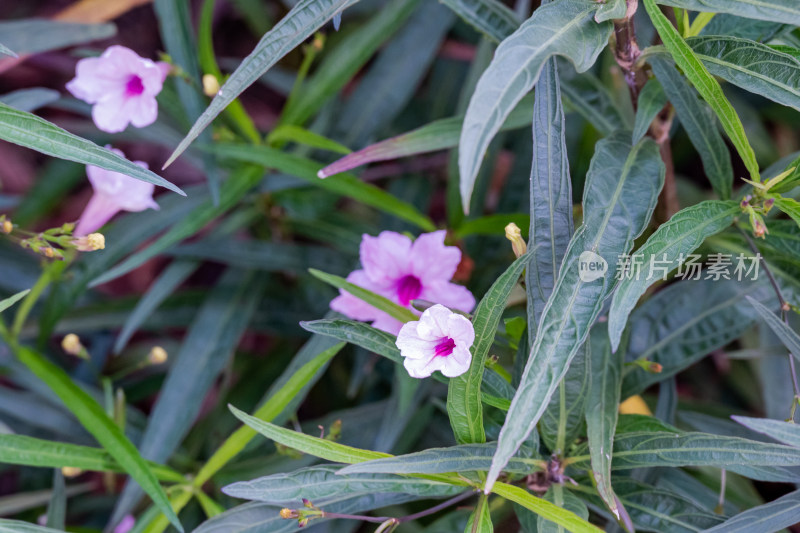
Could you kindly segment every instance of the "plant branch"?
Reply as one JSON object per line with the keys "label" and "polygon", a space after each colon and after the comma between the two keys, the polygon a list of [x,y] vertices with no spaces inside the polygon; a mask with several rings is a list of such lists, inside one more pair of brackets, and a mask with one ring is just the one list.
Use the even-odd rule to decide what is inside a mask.
{"label": "plant branch", "polygon": [[632,98],[634,109],[637,108],[639,94],[646,81],[644,74],[636,64],[641,53],[636,39],[633,18],[638,6],[638,0],[626,0],[626,13],[625,18],[614,20],[614,30],[615,40],[614,57],[622,70]]}

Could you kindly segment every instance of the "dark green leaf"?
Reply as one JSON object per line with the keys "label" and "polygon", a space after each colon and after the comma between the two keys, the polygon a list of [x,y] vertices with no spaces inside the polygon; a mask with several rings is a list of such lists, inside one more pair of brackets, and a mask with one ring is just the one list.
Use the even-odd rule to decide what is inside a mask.
{"label": "dark green leaf", "polygon": [[632,136],[632,142],[636,143],[646,134],[652,122],[667,103],[667,98],[663,88],[657,79],[650,78],[640,92],[638,99],[638,104]]}

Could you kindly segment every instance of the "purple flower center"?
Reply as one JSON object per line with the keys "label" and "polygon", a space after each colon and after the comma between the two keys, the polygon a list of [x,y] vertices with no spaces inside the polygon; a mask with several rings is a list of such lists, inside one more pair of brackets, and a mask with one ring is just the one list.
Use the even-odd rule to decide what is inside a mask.
{"label": "purple flower center", "polygon": [[443,337],[436,346],[434,350],[434,356],[438,357],[440,356],[445,357],[451,355],[455,347],[455,342],[452,338],[448,337]]}
{"label": "purple flower center", "polygon": [[412,275],[406,275],[398,281],[397,288],[397,293],[400,304],[407,307],[411,301],[419,297],[422,290],[422,285],[419,279]]}
{"label": "purple flower center", "polygon": [[126,95],[131,96],[137,96],[141,95],[144,91],[144,86],[141,78],[136,75],[132,75],[128,80],[126,84]]}

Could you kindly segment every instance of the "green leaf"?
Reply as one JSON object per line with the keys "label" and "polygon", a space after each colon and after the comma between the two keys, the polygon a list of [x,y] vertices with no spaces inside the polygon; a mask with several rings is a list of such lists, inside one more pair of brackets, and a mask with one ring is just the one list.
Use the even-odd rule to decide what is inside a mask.
{"label": "green leaf", "polygon": [[99,24],[87,24],[73,23],[37,18],[9,20],[0,22],[0,33],[3,37],[3,43],[11,55],[23,54],[34,54],[66,47],[114,36],[118,30],[113,23]]}
{"label": "green leaf", "polygon": [[515,13],[498,0],[442,0],[442,3],[451,9],[461,18],[495,43],[499,43],[518,28],[520,23]]}
{"label": "green leaf", "polygon": [[488,503],[488,496],[484,494],[481,494],[477,504],[467,523],[464,533],[493,533],[494,529],[492,523],[490,511]]}
{"label": "green leaf", "polygon": [[30,289],[26,289],[0,301],[0,312],[4,311],[12,306],[27,295],[30,291]]}
{"label": "green leaf", "polygon": [[248,166],[240,169],[232,174],[225,182],[219,202],[216,206],[211,198],[202,203],[170,228],[152,244],[143,250],[135,253],[115,266],[104,272],[90,283],[90,288],[117,278],[135,269],[180,241],[193,235],[211,221],[215,219],[236,205],[249,190],[261,181],[262,173],[259,168]]}
{"label": "green leaf", "polygon": [[51,388],[82,424],[97,440],[115,460],[141,487],[178,530],[183,531],[181,524],[172,509],[163,490],[154,474],[132,443],[128,440],[114,421],[110,419],[101,406],[84,391],[74,383],[64,371],[37,353],[25,347],[18,347],[16,353],[20,361]]}
{"label": "green leaf", "polygon": [[663,88],[657,79],[650,78],[640,92],[638,99],[638,103],[632,137],[632,142],[635,143],[642,139],[647,132],[652,122],[667,103],[667,98]]}
{"label": "green leaf", "polygon": [[285,17],[264,35],[250,55],[246,57],[222,87],[209,106],[195,123],[165,164],[165,168],[172,163],[226,107],[276,63],[323,25],[338,12],[355,3],[359,0],[300,0]]}
{"label": "green leaf", "polygon": [[361,181],[353,174],[343,174],[320,180],[318,174],[322,165],[301,156],[286,153],[264,146],[255,147],[243,144],[217,144],[207,148],[222,158],[251,162],[289,174],[332,193],[350,198],[407,221],[427,231],[432,231],[436,229],[430,219],[418,211],[414,206],[375,186]]}
{"label": "green leaf", "polygon": [[659,4],[687,9],[693,11],[721,13],[726,13],[749,19],[771,21],[800,26],[800,6],[793,0],[662,0],[658,0]]}
{"label": "green leaf", "polygon": [[[491,459],[496,449],[496,443],[484,443],[482,444],[465,444],[444,448],[430,448],[419,452],[363,462],[348,466],[341,470],[340,474],[362,474],[367,473],[376,474],[380,473],[411,474],[439,474],[451,472],[461,473],[462,472],[487,471],[491,464]],[[541,460],[522,456],[518,453],[509,462],[504,471],[511,473],[527,475],[543,469],[545,462]]]}
{"label": "green leaf", "polygon": [[580,73],[593,65],[598,55],[606,46],[612,27],[611,22],[595,23],[593,16],[599,5],[589,0],[557,0],[535,10],[534,14],[513,34],[503,41],[497,50],[493,60],[480,79],[467,110],[459,144],[459,169],[461,177],[461,191],[464,210],[468,211],[472,192],[481,162],[490,142],[514,107],[534,85],[547,59],[554,55],[565,55],[572,61]]}
{"label": "green leaf", "polygon": [[608,338],[602,328],[596,328],[591,332],[589,341],[591,360],[591,367],[588,396],[585,413],[587,437],[591,460],[591,474],[594,479],[597,491],[602,500],[618,521],[627,513],[620,505],[612,486],[611,473],[613,443],[618,417],[622,380],[623,354],[612,350]]}
{"label": "green leaf", "polygon": [[416,321],[419,317],[407,308],[399,305],[384,297],[349,282],[346,279],[314,269],[309,269],[309,272],[318,279],[336,288],[344,290],[356,297],[385,313],[402,322]]}
{"label": "green leaf", "polygon": [[471,348],[472,358],[468,372],[450,380],[447,401],[447,411],[457,443],[481,443],[486,441],[483,425],[483,417],[480,392],[486,359],[495,337],[507,301],[512,289],[517,283],[530,258],[530,254],[525,254],[514,261],[492,285],[478,305],[473,315],[473,324],[475,332],[475,342]]}
{"label": "green leaf", "polygon": [[800,336],[796,333],[783,321],[765,306],[750,296],[746,296],[747,300],[755,309],[768,326],[794,357],[800,359]]}
{"label": "green leaf", "polygon": [[[584,502],[577,496],[573,493],[565,489],[564,484],[552,484],[543,496],[544,499],[564,509],[572,512],[584,520],[588,520],[589,516],[589,512]],[[565,533],[563,527],[548,520],[541,516],[537,516],[536,533]]]}
{"label": "green leaf", "polygon": [[646,360],[662,365],[662,372],[657,374],[649,373],[638,367],[633,367],[624,375],[622,399],[640,393],[650,386],[672,376],[693,364],[714,350],[722,347],[740,337],[742,332],[753,323],[755,312],[743,303],[743,297],[749,294],[763,302],[774,298],[774,293],[765,279],[755,282],[705,279],[701,280],[683,280],[660,291],[635,310],[629,321],[630,337],[626,360]]}
{"label": "green leaf", "polygon": [[342,154],[348,154],[353,151],[339,143],[321,135],[296,125],[288,124],[284,124],[276,127],[268,134],[266,142],[269,144],[289,142],[294,142],[298,144]]}
{"label": "green leaf", "polygon": [[302,125],[312,116],[338,91],[348,83],[369,60],[382,44],[391,37],[408,19],[420,3],[420,0],[392,0],[376,11],[374,16],[365,24],[346,36],[325,56],[325,60],[316,71],[299,88],[295,97],[290,97],[280,117],[280,124]]}
{"label": "green leaf", "polygon": [[[631,147],[629,132],[621,132],[597,143],[595,154],[591,162],[584,193],[584,221],[571,240],[552,294],[544,310],[519,387],[509,410],[486,486],[490,488],[508,459],[519,447],[538,421],[575,355],[587,337],[591,325],[600,313],[604,301],[614,288],[613,280],[620,254],[627,253],[648,223],[663,183],[665,170],[656,144],[648,138]],[[579,274],[581,260],[586,263],[588,259],[608,265],[604,276],[584,282]]]}
{"label": "green leaf", "polygon": [[[595,19],[597,22],[601,22],[609,20],[620,19],[624,18],[627,12],[627,4],[625,0],[608,0],[602,4],[595,15]],[[634,142],[639,141],[636,138]]]}
{"label": "green leaf", "polygon": [[733,170],[729,150],[717,127],[717,120],[712,109],[704,101],[700,100],[685,78],[666,60],[660,57],[652,57],[649,61],[669,100],[673,105],[679,119],[691,141],[700,155],[705,173],[718,195],[724,199],[730,198],[733,179]]}
{"label": "green leaf", "polygon": [[800,521],[800,491],[794,491],[773,501],[747,510],[714,527],[704,530],[707,533],[750,533],[755,531],[764,532],[780,531],[793,525]]}
{"label": "green leaf", "polygon": [[760,181],[758,164],[738,115],[726,98],[720,86],[665,16],[659,9],[654,0],[644,0],[645,7],[658,33],[675,62],[681,69],[703,98],[711,107],[719,119],[723,128],[736,148],[750,174],[750,178],[754,181]]}
{"label": "green leaf", "polygon": [[800,202],[791,198],[781,197],[779,198],[775,198],[775,204],[780,210],[788,215],[800,227]]}
{"label": "green leaf", "polygon": [[618,349],[621,337],[629,315],[639,299],[652,284],[666,276],[702,244],[705,239],[729,227],[742,209],[736,201],[706,201],[678,212],[666,223],[661,225],[629,259],[630,269],[624,275],[613,297],[609,315],[608,330],[614,352]]}
{"label": "green leaf", "polygon": [[276,426],[245,413],[229,405],[229,409],[238,419],[257,432],[278,443],[301,452],[333,462],[349,464],[383,458],[392,456],[385,453],[359,449]]}
{"label": "green leaf", "polygon": [[21,521],[6,519],[0,519],[0,533],[63,533],[58,530],[40,526]]}
{"label": "green leaf", "polygon": [[98,146],[92,142],[74,135],[32,114],[15,109],[0,102],[0,139],[58,158],[94,166],[121,173],[146,182],[161,186],[185,196],[181,189],[152,172],[133,163],[109,150]]}
{"label": "green leaf", "polygon": [[745,39],[721,36],[688,38],[687,43],[712,75],[718,76],[743,89],[800,111],[800,59],[760,43]]}
{"label": "green leaf", "polygon": [[392,474],[343,474],[338,466],[325,465],[299,469],[289,473],[281,473],[258,478],[253,480],[234,483],[223,488],[222,493],[235,498],[264,502],[272,505],[292,507],[304,498],[310,500],[318,507],[323,507],[341,498],[342,493],[352,496],[379,493],[401,493],[420,498],[434,498],[451,496],[463,492],[464,488],[429,480],[409,478]]}
{"label": "green leaf", "polygon": [[626,119],[608,88],[593,74],[587,72],[568,79],[562,76],[560,87],[564,103],[568,110],[575,111],[591,124],[602,136],[606,136],[617,130],[626,128]]}
{"label": "green leaf", "polygon": [[[17,464],[22,465],[53,468],[74,467],[82,470],[115,472],[124,473],[125,471],[115,460],[111,454],[101,449],[66,443],[49,441],[21,435],[5,434],[0,434],[0,463]],[[179,473],[170,468],[156,463],[148,462],[148,466],[155,476],[162,481],[184,482],[185,478]]]}
{"label": "green leaf", "polygon": [[598,533],[603,531],[569,510],[560,508],[544,499],[536,496],[519,487],[499,482],[492,487],[492,492],[502,497],[518,504],[546,519],[573,533]]}
{"label": "green leaf", "polygon": [[782,443],[795,447],[800,448],[800,425],[782,420],[775,420],[759,418],[754,418],[734,415],[730,418],[750,429],[768,436]]}

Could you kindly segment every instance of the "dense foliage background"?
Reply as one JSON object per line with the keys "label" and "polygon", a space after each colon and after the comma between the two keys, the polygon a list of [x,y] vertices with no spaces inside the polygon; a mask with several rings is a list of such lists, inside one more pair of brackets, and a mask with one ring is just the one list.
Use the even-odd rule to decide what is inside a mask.
{"label": "dense foliage background", "polygon": [[[577,531],[777,531],[800,522],[800,428],[793,422],[800,397],[793,356],[800,357],[797,316],[800,275],[800,5],[794,0],[556,0],[542,5],[528,0],[93,0],[3,1],[0,17],[0,297],[0,531],[264,532],[309,531],[409,533]],[[474,294],[472,364],[461,377],[409,378],[393,334],[330,311],[330,302],[365,258],[361,237],[392,230],[414,238],[441,229],[462,255],[453,279]],[[100,56],[113,45],[128,47],[142,58],[169,64],[153,124],[105,132],[89,104],[67,88],[79,61]],[[87,164],[154,184],[157,209],[120,213],[100,229],[106,243],[75,241],[73,225],[99,187],[87,180]],[[387,301],[349,286],[356,295],[403,323],[434,302]],[[606,263],[605,275],[588,279],[582,263]],[[684,276],[690,254],[698,268],[696,280]],[[736,277],[737,259],[757,271]],[[731,259],[727,276],[717,275],[723,255]]]}

